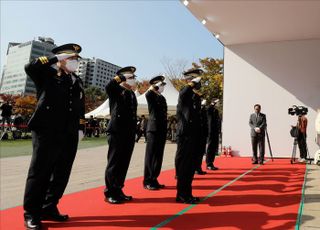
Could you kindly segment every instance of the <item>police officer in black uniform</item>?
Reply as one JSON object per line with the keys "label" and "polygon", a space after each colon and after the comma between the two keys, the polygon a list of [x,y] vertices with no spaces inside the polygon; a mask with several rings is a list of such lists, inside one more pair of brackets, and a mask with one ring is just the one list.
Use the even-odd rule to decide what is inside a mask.
{"label": "police officer in black uniform", "polygon": [[183,73],[188,82],[188,84],[179,92],[179,96],[177,108],[177,150],[175,160],[175,164],[177,180],[177,192],[176,201],[186,203],[197,203],[200,199],[192,196],[192,182],[194,174],[197,157],[199,137],[200,131],[200,117],[201,101],[197,94],[197,90],[199,90],[201,86],[200,80],[203,73],[202,69],[195,69]]}
{"label": "police officer in black uniform", "polygon": [[29,121],[28,126],[32,131],[32,135],[33,153],[26,182],[24,198],[24,216],[26,229],[41,229],[41,220],[66,221],[69,217],[60,213],[57,207],[59,200],[62,196],[67,185],[71,171],[72,165],[76,155],[79,137],[83,137],[85,107],[84,106],[84,93],[82,81],[74,73],[78,66],[79,53],[82,48],[76,44],[67,44],[54,48],[51,52],[56,55],[49,57],[43,56],[33,60],[25,66],[25,71],[35,84],[37,92],[37,98],[38,100],[36,110]]}
{"label": "police officer in black uniform", "polygon": [[110,80],[106,86],[106,91],[109,97],[110,111],[111,118],[107,128],[107,136],[109,145],[108,156],[108,162],[105,173],[105,178],[106,188],[104,192],[105,196],[105,200],[112,204],[118,204],[123,202],[132,200],[132,196],[126,196],[122,190],[131,158],[135,142],[135,134],[137,119],[136,121],[137,103],[136,97],[132,89],[135,85],[135,77],[134,73],[137,68],[130,66],[120,69],[114,79]]}
{"label": "police officer in black uniform", "polygon": [[165,76],[156,76],[150,80],[151,88],[146,92],[145,96],[147,100],[149,113],[149,118],[147,126],[147,139],[145,159],[144,175],[144,179],[143,183],[145,189],[151,190],[155,190],[166,187],[162,184],[159,184],[157,179],[160,174],[163,160],[164,149],[166,140],[167,126],[167,105],[165,97],[161,94],[163,91],[166,83],[164,82]]}
{"label": "police officer in black uniform", "polygon": [[[207,171],[203,171],[202,168],[202,163],[203,157],[206,152],[206,146],[208,134],[207,112],[206,101],[204,98],[201,103],[200,120],[200,140],[199,140],[197,149],[198,151],[198,157],[196,162],[195,173],[196,174],[201,175],[205,175]],[[203,97],[203,95],[199,95],[199,97]]]}
{"label": "police officer in black uniform", "polygon": [[207,169],[210,170],[219,170],[217,169],[219,168],[214,165],[215,157],[218,151],[220,134],[221,132],[221,119],[219,113],[219,112],[216,107],[216,106],[219,101],[219,99],[213,99],[209,106],[207,111],[208,125],[208,143],[206,157],[206,161]]}

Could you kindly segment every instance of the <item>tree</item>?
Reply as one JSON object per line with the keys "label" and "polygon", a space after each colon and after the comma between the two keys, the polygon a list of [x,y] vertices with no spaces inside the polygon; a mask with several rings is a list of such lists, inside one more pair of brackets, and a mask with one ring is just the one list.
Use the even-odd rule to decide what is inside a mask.
{"label": "tree", "polygon": [[107,98],[107,96],[105,92],[98,88],[93,86],[90,86],[84,90],[85,92],[85,109],[86,113],[91,111],[93,110],[102,104]]}
{"label": "tree", "polygon": [[14,111],[14,113],[18,113],[24,116],[28,117],[32,115],[35,110],[36,105],[37,101],[36,97],[32,96],[22,96],[24,97],[20,97],[15,100]]}
{"label": "tree", "polygon": [[203,59],[199,59],[200,64],[194,63],[192,63],[193,68],[201,68],[204,70],[204,74],[201,81],[202,85],[200,91],[203,95],[203,96],[209,103],[212,99],[216,98],[220,100],[220,110],[222,109],[223,93],[223,63],[224,63],[222,59],[219,59],[209,58],[208,57]]}
{"label": "tree", "polygon": [[150,80],[143,79],[142,80],[137,82],[137,86],[136,88],[140,94],[142,94],[146,92],[150,86],[149,81]]}
{"label": "tree", "polygon": [[181,79],[182,75],[182,73],[186,68],[188,64],[188,61],[184,59],[178,59],[174,61],[173,60],[166,57],[162,58],[161,62],[165,70],[165,74],[169,79],[174,80]]}
{"label": "tree", "polygon": [[[200,92],[207,101],[208,103],[214,98],[219,99],[221,103],[218,108],[222,112],[223,90],[223,66],[224,62],[223,59],[216,59],[208,57],[207,58],[199,59],[199,63],[192,63],[191,69],[196,68],[201,68],[205,71],[201,81],[202,85]],[[162,62],[166,70],[166,74],[171,80],[176,89],[180,91],[183,86],[186,85],[186,81],[182,77],[182,73],[186,70],[185,66],[186,66],[184,62],[180,61],[173,62],[171,59],[166,59]]]}

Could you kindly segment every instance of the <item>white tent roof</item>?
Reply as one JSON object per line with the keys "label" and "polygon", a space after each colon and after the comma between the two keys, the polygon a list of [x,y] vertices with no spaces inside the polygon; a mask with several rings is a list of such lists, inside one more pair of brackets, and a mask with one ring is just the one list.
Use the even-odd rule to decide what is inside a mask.
{"label": "white tent roof", "polygon": [[[168,108],[168,112],[171,116],[172,115],[176,113],[176,107],[178,100],[179,93],[172,84],[170,80],[168,80],[166,85],[162,94],[166,99]],[[109,105],[109,100],[107,99],[106,101],[94,110],[84,115],[87,119],[88,118],[92,115],[93,117],[100,118],[105,118],[110,114]],[[148,107],[147,102],[145,97],[145,93],[139,96],[136,93],[138,106],[137,111],[138,115],[147,114],[148,114]]]}

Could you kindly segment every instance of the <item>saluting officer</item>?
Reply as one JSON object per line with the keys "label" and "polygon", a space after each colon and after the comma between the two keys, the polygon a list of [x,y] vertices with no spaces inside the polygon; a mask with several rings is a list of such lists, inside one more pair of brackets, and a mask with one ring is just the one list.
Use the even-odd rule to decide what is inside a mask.
{"label": "saluting officer", "polygon": [[162,184],[159,184],[157,179],[160,174],[161,169],[163,160],[164,149],[166,140],[167,126],[167,105],[165,97],[161,94],[163,91],[166,83],[164,82],[165,76],[156,76],[150,80],[151,88],[146,92],[145,96],[147,100],[149,113],[149,120],[147,126],[147,140],[145,157],[144,178],[143,184],[145,189],[151,190],[155,190],[166,187]]}
{"label": "saluting officer", "polygon": [[177,150],[175,159],[175,163],[177,180],[177,192],[176,201],[186,203],[195,203],[199,201],[199,198],[192,196],[192,184],[198,152],[197,148],[198,146],[200,131],[200,116],[201,102],[200,98],[197,94],[201,86],[201,76],[204,72],[200,69],[194,69],[183,73],[188,83],[179,93],[179,96],[177,108]]}
{"label": "saluting officer", "polygon": [[215,157],[218,152],[219,144],[219,139],[221,131],[221,120],[218,109],[216,108],[219,101],[219,99],[212,99],[207,111],[208,125],[208,143],[206,157],[206,161],[207,169],[210,170],[219,170],[217,169],[219,168],[214,165]]}
{"label": "saluting officer", "polygon": [[24,198],[24,216],[26,229],[41,229],[41,220],[66,221],[69,217],[60,213],[57,207],[59,200],[62,196],[67,185],[77,150],[78,140],[83,136],[85,107],[84,106],[84,93],[82,81],[78,76],[74,74],[78,66],[79,54],[81,50],[80,46],[76,44],[66,44],[52,49],[54,56],[50,57],[43,56],[33,60],[25,66],[25,71],[35,84],[37,92],[37,107],[28,124],[29,127],[32,131],[33,152],[26,183]]}
{"label": "saluting officer", "polygon": [[199,140],[197,149],[198,155],[197,162],[196,160],[195,174],[201,175],[205,175],[206,173],[207,172],[202,170],[202,165],[203,157],[206,152],[206,146],[208,134],[207,112],[206,104],[206,100],[205,99],[201,101],[200,122],[200,129],[201,127],[200,134],[200,140]]}
{"label": "saluting officer", "polygon": [[123,202],[132,200],[132,196],[126,196],[122,190],[133,151],[135,141],[137,109],[137,102],[135,94],[132,89],[135,85],[135,77],[134,73],[137,68],[130,66],[121,69],[115,74],[117,74],[114,79],[110,80],[106,86],[106,91],[109,97],[109,101],[111,118],[107,128],[107,135],[109,147],[108,154],[108,162],[105,173],[105,178],[106,188],[104,192],[105,196],[105,200],[112,204],[118,204]]}

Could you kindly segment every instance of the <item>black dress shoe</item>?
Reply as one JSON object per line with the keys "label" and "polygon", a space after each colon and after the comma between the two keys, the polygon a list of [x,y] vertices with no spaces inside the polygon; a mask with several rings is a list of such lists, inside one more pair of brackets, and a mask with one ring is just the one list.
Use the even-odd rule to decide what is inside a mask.
{"label": "black dress shoe", "polygon": [[200,198],[198,197],[191,196],[192,199],[196,202],[200,202]]}
{"label": "black dress shoe", "polygon": [[148,185],[144,185],[144,188],[148,190],[159,190],[159,187],[158,187],[154,185],[146,184]]}
{"label": "black dress shoe", "polygon": [[264,164],[264,161],[260,161],[259,164],[262,165]]}
{"label": "black dress shoe", "polygon": [[107,202],[111,204],[120,204],[124,202],[122,201],[124,200],[120,199],[120,197],[106,197],[105,200],[105,202]]}
{"label": "black dress shoe", "polygon": [[122,190],[120,192],[119,198],[124,201],[130,201],[134,198],[132,196],[128,196],[124,194]]}
{"label": "black dress shoe", "polygon": [[156,183],[156,187],[160,189],[166,188],[165,187],[165,185],[163,184]]}
{"label": "black dress shoe", "polygon": [[211,166],[207,166],[207,169],[212,171],[220,169],[218,168],[213,165]]}
{"label": "black dress shoe", "polygon": [[176,202],[180,203],[191,204],[195,204],[199,202],[194,199],[193,198],[192,196],[188,197],[183,197],[179,196],[177,197],[176,198]]}
{"label": "black dress shoe", "polygon": [[42,225],[40,219],[28,214],[24,214],[24,225],[26,229],[27,230],[38,230],[42,229]]}
{"label": "black dress shoe", "polygon": [[62,222],[67,221],[69,218],[69,216],[65,214],[60,214],[59,210],[55,207],[56,208],[48,209],[43,209],[41,218],[42,220],[46,220]]}
{"label": "black dress shoe", "polygon": [[258,161],[253,161],[252,164],[258,164]]}
{"label": "black dress shoe", "polygon": [[208,174],[204,171],[200,170],[196,170],[195,173],[195,174],[199,175],[203,175]]}

